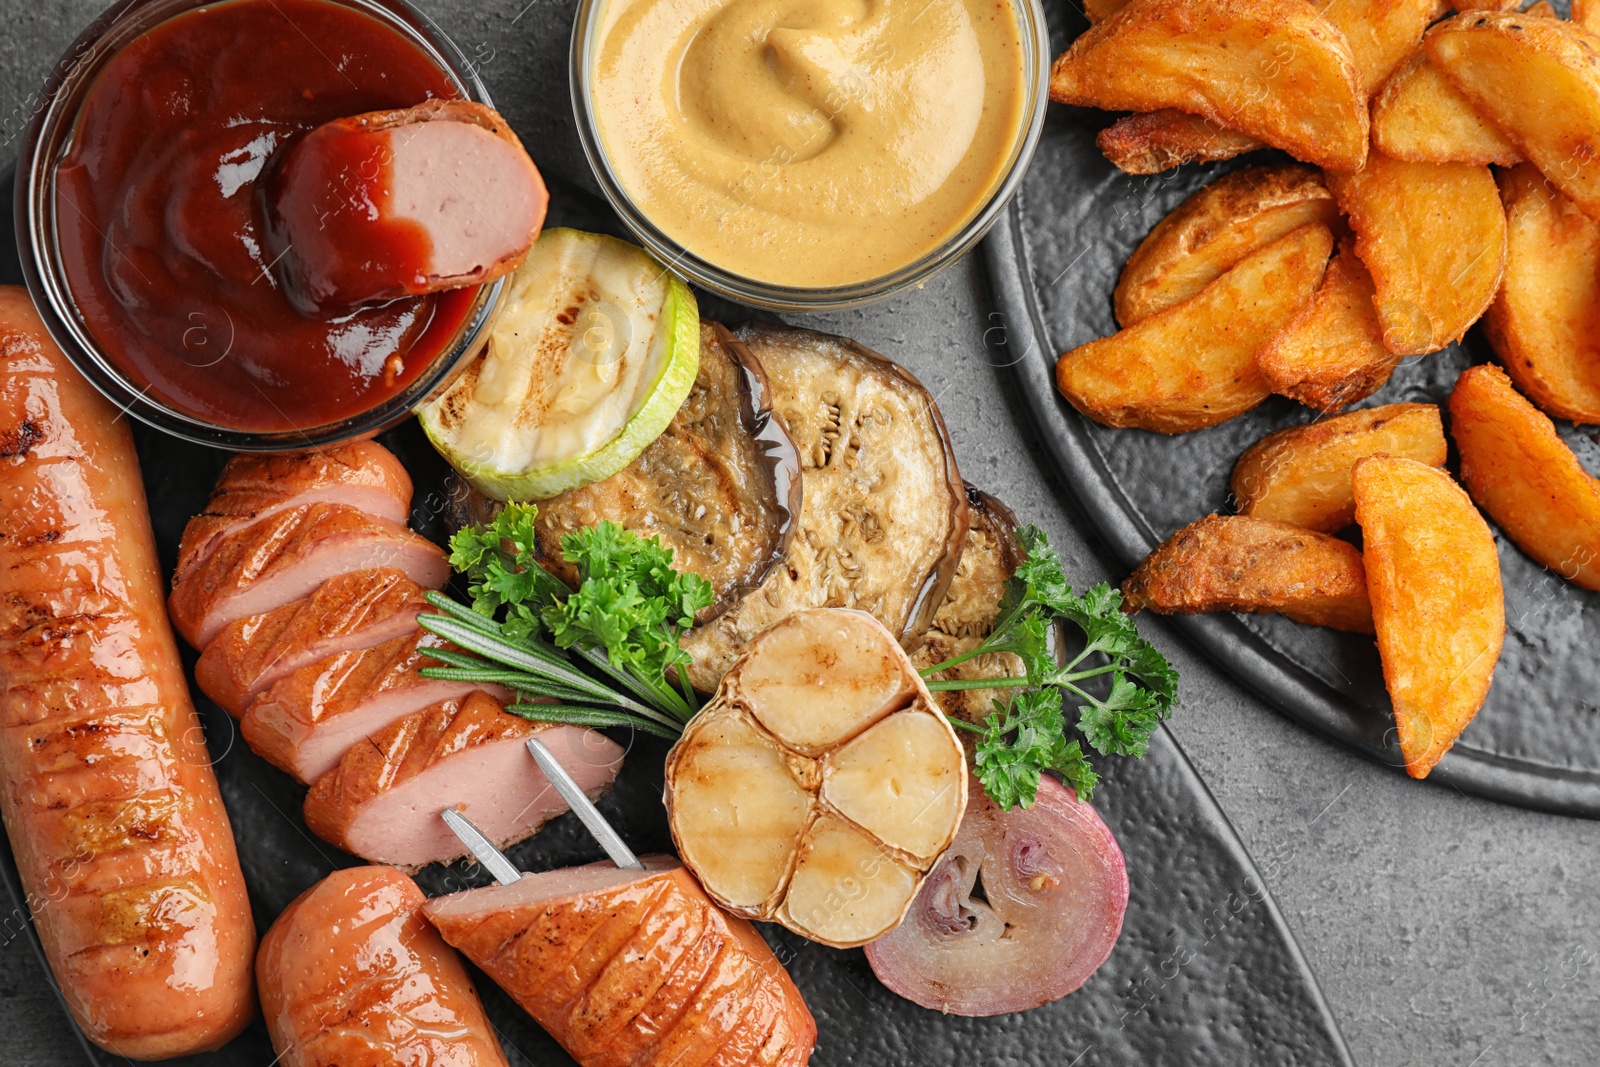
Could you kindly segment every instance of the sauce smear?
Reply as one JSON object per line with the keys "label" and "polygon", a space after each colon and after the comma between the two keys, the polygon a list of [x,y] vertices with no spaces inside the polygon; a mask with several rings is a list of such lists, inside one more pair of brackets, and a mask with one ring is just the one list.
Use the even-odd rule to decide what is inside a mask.
{"label": "sauce smear", "polygon": [[[56,195],[63,266],[79,314],[110,358],[161,402],[195,417],[241,430],[271,432],[323,426],[373,408],[403,390],[443,351],[468,315],[476,295],[474,288],[396,300],[335,316],[305,315],[286,298],[273,267],[277,252],[267,234],[265,194],[275,159],[304,132],[341,116],[414,105],[430,98],[460,98],[449,76],[417,45],[371,16],[325,0],[228,0],[169,19],[139,37],[111,59],[82,106],[69,151],[57,169]],[[383,167],[377,158],[352,169],[369,197],[385,196]],[[351,255],[406,260],[420,253],[397,235],[395,246],[352,248]]]}

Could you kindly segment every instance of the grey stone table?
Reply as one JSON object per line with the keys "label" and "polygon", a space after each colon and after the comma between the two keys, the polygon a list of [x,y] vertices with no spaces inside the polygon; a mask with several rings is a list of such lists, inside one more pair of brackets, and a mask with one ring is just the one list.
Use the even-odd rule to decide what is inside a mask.
{"label": "grey stone table", "polygon": [[[1600,1062],[1600,824],[1501,807],[1397,776],[1289,723],[1209,665],[1159,623],[1145,622],[1182,673],[1182,708],[1170,726],[1235,824],[1316,971],[1357,1062],[1367,1065],[1586,1065]],[[1030,442],[1026,418],[1005,371],[991,365],[984,333],[993,326],[981,263],[973,256],[923,288],[867,309],[804,319],[802,324],[851,336],[910,366],[936,394],[952,433],[963,474],[1048,530],[1070,561],[1069,574],[1080,585],[1111,577],[1087,527],[1072,510],[1062,480]],[[0,170],[10,166],[36,90],[51,65],[103,5],[99,0],[0,0]],[[0,1061],[10,1067],[77,1065],[82,1058],[15,915],[0,918]],[[457,1],[427,5],[468,54],[479,56],[490,91],[536,74],[527,69],[563,48],[526,43],[526,28],[560,0]],[[571,141],[543,139],[541,115],[522,96],[509,115],[533,150],[570,159]],[[565,93],[547,101],[553,115],[565,115]]]}

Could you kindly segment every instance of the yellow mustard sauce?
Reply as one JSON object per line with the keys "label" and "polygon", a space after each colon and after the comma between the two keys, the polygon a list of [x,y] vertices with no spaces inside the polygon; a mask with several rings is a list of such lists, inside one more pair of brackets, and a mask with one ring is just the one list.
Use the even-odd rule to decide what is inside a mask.
{"label": "yellow mustard sauce", "polygon": [[989,200],[1021,135],[1026,97],[1022,32],[1011,0],[609,0],[603,7],[590,84],[596,128],[618,180],[637,208],[666,235],[694,254],[725,270],[761,282],[800,288],[829,288],[879,278],[919,259],[945,242]]}

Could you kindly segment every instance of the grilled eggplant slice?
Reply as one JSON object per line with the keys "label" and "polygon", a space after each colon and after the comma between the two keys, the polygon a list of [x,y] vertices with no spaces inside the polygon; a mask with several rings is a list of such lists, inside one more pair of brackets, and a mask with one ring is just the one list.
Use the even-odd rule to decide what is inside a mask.
{"label": "grilled eggplant slice", "polygon": [[695,386],[665,432],[625,469],[602,482],[568,491],[540,504],[537,524],[540,554],[546,567],[570,584],[577,582],[576,569],[560,557],[561,537],[606,519],[646,536],[655,535],[672,550],[678,568],[701,575],[712,584],[716,599],[698,620],[705,623],[761,583],[787,550],[801,502],[800,458],[781,418],[773,417],[768,380],[760,362],[722,326],[702,322],[700,364]]}
{"label": "grilled eggplant slice", "polygon": [[[722,326],[702,321],[699,367],[693,389],[666,430],[623,470],[597,483],[572,489],[539,503],[537,526],[541,563],[567,583],[576,584],[576,569],[560,557],[563,535],[606,519],[644,536],[656,536],[673,551],[677,568],[703,576],[713,585],[714,601],[698,618],[703,625],[762,582],[788,549],[801,503],[800,460],[781,418],[772,414],[768,379],[759,361]],[[458,526],[491,520],[502,505],[458,482],[452,493],[452,514]]]}
{"label": "grilled eggplant slice", "polygon": [[[909,657],[919,671],[976,648],[992,631],[1007,584],[1020,562],[1016,517],[1008,507],[992,496],[968,484],[966,491],[971,525],[955,574],[926,634]],[[990,714],[997,699],[1008,699],[1011,691],[986,689],[938,691],[932,695],[946,715],[979,724]],[[981,656],[934,675],[938,680],[1013,677],[1026,673],[1021,658],[1011,653],[992,653]]]}
{"label": "grilled eggplant slice", "polygon": [[688,677],[697,690],[711,692],[747,641],[790,614],[813,607],[852,607],[870,612],[907,647],[914,647],[929,627],[956,570],[968,531],[967,502],[946,428],[931,395],[912,375],[882,356],[846,339],[800,329],[751,323],[735,332],[765,369],[772,389],[772,405],[798,447],[805,491],[797,529],[782,563],[726,613],[688,634],[683,645],[694,658]]}

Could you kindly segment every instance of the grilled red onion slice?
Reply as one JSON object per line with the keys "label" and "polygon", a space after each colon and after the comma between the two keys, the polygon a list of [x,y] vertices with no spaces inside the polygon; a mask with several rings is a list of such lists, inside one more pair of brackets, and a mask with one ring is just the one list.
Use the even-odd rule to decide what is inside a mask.
{"label": "grilled red onion slice", "polygon": [[956,839],[931,872],[904,920],[895,930],[865,947],[874,974],[892,991],[923,1006],[962,1016],[989,1016],[1034,1008],[1078,989],[1107,958],[1120,933],[1129,891],[1123,856],[1113,836],[1096,812],[1055,779],[1044,777],[1034,807],[1003,812],[986,797],[976,779],[971,779],[968,809]]}

